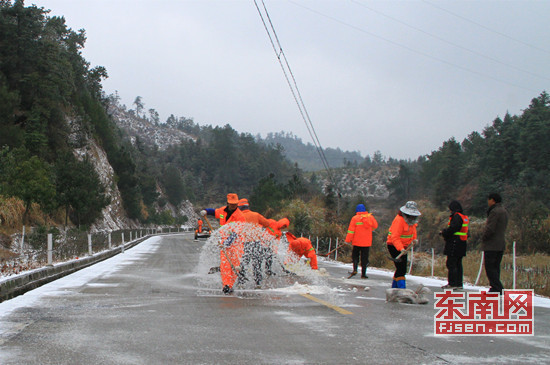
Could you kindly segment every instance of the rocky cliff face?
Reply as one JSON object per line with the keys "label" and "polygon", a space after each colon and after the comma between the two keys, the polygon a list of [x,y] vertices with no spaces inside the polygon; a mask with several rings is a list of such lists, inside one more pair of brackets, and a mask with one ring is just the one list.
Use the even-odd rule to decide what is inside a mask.
{"label": "rocky cliff face", "polygon": [[97,172],[102,183],[106,189],[106,193],[111,200],[109,205],[103,209],[101,218],[91,227],[91,231],[106,230],[115,230],[129,228],[137,228],[138,224],[128,218],[123,206],[121,195],[116,183],[114,171],[107,158],[106,152],[101,148],[95,139],[91,137],[83,127],[80,119],[72,117],[68,117],[68,122],[71,132],[69,136],[70,142],[74,147],[73,151],[76,157],[82,160],[87,156]]}
{"label": "rocky cliff face", "polygon": [[97,230],[116,230],[124,228],[138,228],[138,223],[128,219],[125,211],[123,207],[122,199],[114,178],[115,175],[112,167],[109,163],[105,151],[99,146],[95,140],[90,140],[88,144],[85,148],[76,149],[75,153],[81,156],[88,155],[91,159],[100,178],[106,189],[107,194],[111,199],[110,203],[102,212],[102,218],[95,223],[92,227],[92,231]]}

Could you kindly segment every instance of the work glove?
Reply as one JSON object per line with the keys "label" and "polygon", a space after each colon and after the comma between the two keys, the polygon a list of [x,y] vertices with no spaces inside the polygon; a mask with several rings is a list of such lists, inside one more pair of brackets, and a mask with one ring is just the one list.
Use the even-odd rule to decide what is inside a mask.
{"label": "work glove", "polygon": [[201,216],[206,216],[207,214],[206,210],[201,210],[200,213]]}

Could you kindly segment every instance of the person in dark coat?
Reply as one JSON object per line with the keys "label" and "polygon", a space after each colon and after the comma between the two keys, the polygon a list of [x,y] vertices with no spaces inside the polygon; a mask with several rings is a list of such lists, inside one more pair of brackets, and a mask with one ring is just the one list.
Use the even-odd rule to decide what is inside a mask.
{"label": "person in dark coat", "polygon": [[446,265],[448,270],[448,284],[442,287],[445,289],[462,289],[463,285],[463,271],[462,258],[466,255],[467,245],[467,235],[469,222],[469,218],[463,214],[463,210],[461,205],[458,201],[454,200],[449,204],[450,216],[448,226],[440,232],[445,241],[444,253],[447,257]]}
{"label": "person in dark coat", "polygon": [[505,233],[508,221],[508,214],[506,210],[502,205],[502,197],[497,193],[490,193],[488,197],[487,221],[483,231],[482,238],[481,248],[484,253],[484,264],[486,273],[490,286],[490,292],[497,292],[502,294],[503,286],[500,280],[500,266],[505,248]]}

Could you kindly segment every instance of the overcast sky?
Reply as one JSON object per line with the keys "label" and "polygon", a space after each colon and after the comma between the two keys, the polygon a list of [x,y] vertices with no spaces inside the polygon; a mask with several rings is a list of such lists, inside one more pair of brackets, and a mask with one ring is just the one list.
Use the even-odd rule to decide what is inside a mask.
{"label": "overcast sky", "polygon": [[[389,1],[342,0],[338,1],[264,0],[272,22],[322,146],[360,152],[364,156],[380,151],[386,157],[413,159],[438,149],[445,140],[454,137],[460,142],[472,131],[481,131],[497,117],[506,113],[519,114],[544,90],[550,90],[550,1]],[[130,109],[137,95],[141,96],[146,109],[155,108],[163,122],[170,114],[191,118],[200,125],[231,125],[236,131],[262,135],[283,130],[293,133],[307,143],[312,141],[275,54],[253,0],[246,1],[120,0],[27,0],[26,5],[34,4],[51,10],[50,15],[64,15],[69,28],[86,30],[87,40],[83,55],[93,66],[105,66],[110,77],[102,83],[107,94],[118,91],[122,102]]]}

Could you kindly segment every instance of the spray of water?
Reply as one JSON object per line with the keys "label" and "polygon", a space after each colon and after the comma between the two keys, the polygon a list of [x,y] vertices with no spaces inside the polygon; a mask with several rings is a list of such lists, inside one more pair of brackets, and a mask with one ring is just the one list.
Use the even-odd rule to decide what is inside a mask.
{"label": "spray of water", "polygon": [[235,222],[227,224],[213,232],[202,248],[197,269],[200,287],[207,289],[216,289],[220,290],[222,286],[220,273],[216,269],[220,264],[220,251],[233,245],[243,245],[242,255],[239,263],[233,263],[239,271],[241,277],[234,286],[234,290],[273,290],[288,291],[290,287],[295,291],[319,291],[326,293],[329,289],[327,277],[323,275],[323,271],[312,270],[306,261],[288,250],[288,242],[285,237],[277,239],[263,227],[250,223]]}

